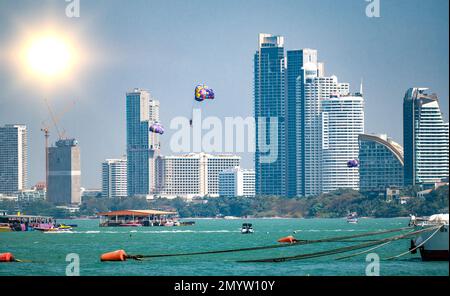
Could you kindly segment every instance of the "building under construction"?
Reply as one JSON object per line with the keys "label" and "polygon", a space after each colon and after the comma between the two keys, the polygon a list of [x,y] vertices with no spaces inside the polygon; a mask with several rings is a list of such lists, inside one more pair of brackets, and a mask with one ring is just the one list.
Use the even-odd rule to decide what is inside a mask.
{"label": "building under construction", "polygon": [[48,179],[47,198],[50,202],[61,205],[80,204],[81,200],[80,180],[81,176],[80,161],[80,150],[77,141],[74,139],[61,139],[56,142],[54,147],[48,147],[48,165],[49,169],[48,174]]}

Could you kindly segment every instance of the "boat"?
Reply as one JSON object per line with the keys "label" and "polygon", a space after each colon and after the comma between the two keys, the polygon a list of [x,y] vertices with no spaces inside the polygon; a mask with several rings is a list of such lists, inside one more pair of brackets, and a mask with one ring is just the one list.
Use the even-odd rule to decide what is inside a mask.
{"label": "boat", "polygon": [[0,223],[0,232],[12,232],[12,230],[8,223]]}
{"label": "boat", "polygon": [[449,214],[436,214],[429,217],[418,217],[412,216],[409,225],[413,226],[418,230],[423,228],[437,226],[441,225],[441,228],[435,231],[431,231],[423,233],[411,240],[410,252],[414,254],[419,249],[421,257],[423,261],[449,261],[449,235],[448,231],[449,225]]}
{"label": "boat", "polygon": [[126,226],[135,227],[142,226],[146,227],[153,226],[168,226],[166,222],[172,222],[173,224],[169,226],[175,226],[173,221],[177,221],[177,217],[178,213],[174,212],[155,210],[120,210],[116,211],[112,211],[108,212],[98,213],[100,220],[99,227],[107,227]]}
{"label": "boat", "polygon": [[7,214],[0,215],[0,223],[2,226],[0,231],[5,232],[3,231],[8,231],[8,226],[11,231],[20,232],[38,230],[44,229],[55,228],[56,221],[51,217],[40,216],[28,215],[24,215],[19,212],[15,215],[5,215]]}
{"label": "boat", "polygon": [[143,225],[139,223],[134,221],[129,222],[120,224],[119,225],[119,226],[130,227],[139,227]]}
{"label": "boat", "polygon": [[347,222],[350,223],[354,224],[358,223],[358,219],[357,214],[356,212],[353,212],[347,215]]}
{"label": "boat", "polygon": [[251,223],[243,223],[243,224],[241,228],[241,233],[244,234],[250,234],[254,232],[253,228]]}

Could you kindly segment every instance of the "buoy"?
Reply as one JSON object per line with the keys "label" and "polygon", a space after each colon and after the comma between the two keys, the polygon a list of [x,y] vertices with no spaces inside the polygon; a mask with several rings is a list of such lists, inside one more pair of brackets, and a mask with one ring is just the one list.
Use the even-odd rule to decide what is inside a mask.
{"label": "buoy", "polygon": [[103,261],[126,261],[128,256],[124,250],[119,250],[111,252],[102,254],[100,258],[102,262]]}
{"label": "buoy", "polygon": [[297,242],[297,238],[296,240],[293,236],[289,236],[281,238],[278,241],[278,242],[283,243],[292,243]]}
{"label": "buoy", "polygon": [[16,261],[14,256],[12,255],[14,254],[7,252],[9,253],[0,253],[0,262],[12,262]]}

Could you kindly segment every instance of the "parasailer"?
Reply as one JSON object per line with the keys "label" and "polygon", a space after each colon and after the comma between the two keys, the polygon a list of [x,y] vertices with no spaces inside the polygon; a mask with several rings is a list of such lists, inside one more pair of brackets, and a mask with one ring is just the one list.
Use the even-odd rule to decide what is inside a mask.
{"label": "parasailer", "polygon": [[347,163],[347,167],[350,168],[357,168],[359,165],[359,163],[357,159],[351,159],[353,160],[349,160]]}
{"label": "parasailer", "polygon": [[150,131],[154,133],[160,134],[160,135],[164,134],[164,128],[161,124],[156,122],[156,123],[151,124],[149,128],[149,132]]}
{"label": "parasailer", "polygon": [[209,88],[207,85],[203,84],[204,85],[200,84],[195,87],[194,98],[195,100],[200,102],[206,99],[214,99],[214,93],[213,89]]}
{"label": "parasailer", "polygon": [[[199,84],[195,87],[194,96],[195,101],[200,102],[204,101],[205,99],[209,100],[207,99],[211,100],[215,98],[214,90],[206,85],[204,84]],[[190,124],[192,127],[193,121],[193,114],[192,117],[190,120]],[[192,115],[194,111],[194,110],[194,101],[192,108]]]}

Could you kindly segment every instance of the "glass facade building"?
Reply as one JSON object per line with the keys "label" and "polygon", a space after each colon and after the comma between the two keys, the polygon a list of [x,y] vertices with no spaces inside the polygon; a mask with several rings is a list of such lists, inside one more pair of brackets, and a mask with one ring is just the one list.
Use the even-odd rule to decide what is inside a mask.
{"label": "glass facade building", "polygon": [[157,135],[149,131],[149,126],[153,123],[159,121],[159,102],[151,97],[150,92],[139,89],[135,89],[126,94],[127,150],[127,188],[128,196],[145,195],[151,194],[155,188],[155,160],[159,152],[159,139]]}
{"label": "glass facade building", "polygon": [[359,166],[360,188],[360,192],[384,192],[387,187],[402,187],[404,182],[403,175],[404,166],[403,153],[403,149],[400,145],[389,138],[385,135],[373,135],[361,134],[358,139],[359,145]]}
{"label": "glass facade building", "polygon": [[404,156],[404,185],[415,185],[432,184],[449,177],[449,124],[444,122],[436,94],[428,94],[426,88],[410,88],[404,96],[403,109]]}
{"label": "glass facade building", "polygon": [[[286,132],[285,81],[285,69],[284,38],[281,36],[275,36],[268,34],[259,34],[259,44],[258,49],[254,56],[254,117],[257,122],[256,133],[255,167],[256,181],[256,194],[262,196],[274,195],[278,196],[282,196],[286,194],[286,176],[287,172],[286,165]],[[271,151],[276,151],[275,159],[268,161],[264,161],[264,155],[268,153],[260,149],[266,144]],[[275,130],[271,128],[270,121],[271,118],[277,120],[278,124]]]}

